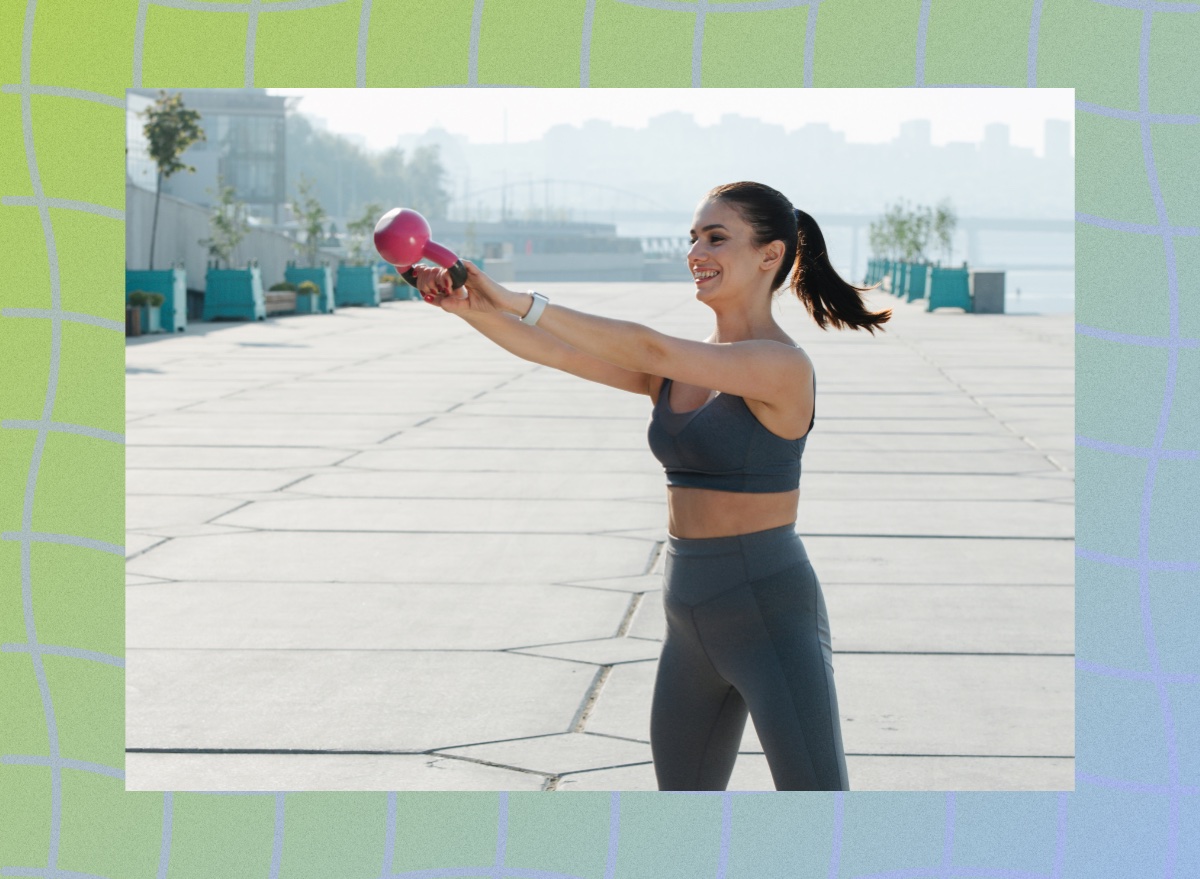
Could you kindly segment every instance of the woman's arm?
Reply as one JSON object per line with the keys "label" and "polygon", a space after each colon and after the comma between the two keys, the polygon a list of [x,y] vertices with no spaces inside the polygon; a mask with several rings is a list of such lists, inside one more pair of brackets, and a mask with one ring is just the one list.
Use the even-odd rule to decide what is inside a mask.
{"label": "woman's arm", "polygon": [[[576,350],[636,374],[672,377],[676,381],[784,407],[803,400],[811,394],[812,368],[806,354],[790,346],[773,340],[751,340],[729,343],[700,342],[670,336],[638,323],[596,316],[551,303],[545,308],[534,329],[540,329]],[[445,309],[457,312],[473,311],[482,308],[519,317],[527,314],[533,303],[532,295],[508,290],[466,261],[470,300],[457,299],[449,289],[448,271],[438,270],[432,288],[439,293],[434,300]]]}
{"label": "woman's arm", "polygon": [[[418,265],[414,267],[420,292],[426,300],[458,315],[480,333],[511,353],[528,361],[552,367],[585,379],[634,393],[650,395],[650,375],[632,371],[582,352],[540,328],[523,323],[517,317],[499,310],[481,292],[468,290],[466,298],[438,294],[447,288],[447,271]],[[471,263],[465,263],[476,278],[482,274]]]}
{"label": "woman's arm", "polygon": [[465,321],[482,334],[511,353],[523,359],[558,369],[582,378],[634,393],[649,395],[649,375],[625,369],[615,364],[587,354],[569,345],[537,326],[526,325],[513,315],[503,313],[487,314],[475,314],[467,312],[460,315]]}

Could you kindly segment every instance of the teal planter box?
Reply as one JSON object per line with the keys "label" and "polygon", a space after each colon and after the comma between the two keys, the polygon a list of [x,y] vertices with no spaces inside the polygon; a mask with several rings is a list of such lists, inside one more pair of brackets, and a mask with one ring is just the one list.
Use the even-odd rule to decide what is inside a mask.
{"label": "teal planter box", "polygon": [[908,270],[908,280],[906,301],[910,302],[924,298],[927,294],[927,287],[930,266],[926,264],[910,264]]}
{"label": "teal planter box", "polygon": [[927,311],[932,311],[940,307],[959,307],[968,312],[973,311],[973,301],[970,294],[968,269],[965,263],[961,268],[944,268],[936,265],[930,268],[931,273]]}
{"label": "teal planter box", "polygon": [[[154,271],[144,270],[126,270],[125,286],[126,302],[130,292],[137,290],[158,293],[164,297],[164,302],[160,309],[160,321],[162,329],[169,332],[184,331],[187,325],[187,308],[186,275],[185,270],[181,268]],[[144,333],[149,322],[148,307],[142,310],[142,324]]]}
{"label": "teal planter box", "polygon": [[349,305],[372,306],[376,307],[380,305],[379,272],[376,266],[359,266],[343,265],[338,267],[335,295],[335,300],[338,307]]}
{"label": "teal planter box", "polygon": [[285,271],[285,280],[297,286],[306,281],[311,281],[316,284],[320,292],[316,299],[315,307],[309,307],[309,297],[298,296],[296,313],[332,313],[335,309],[334,288],[331,268],[327,266],[319,267],[299,267],[289,263]]}
{"label": "teal planter box", "polygon": [[893,291],[897,296],[903,299],[907,298],[909,279],[909,264],[905,262],[897,262],[896,276],[898,280]]}
{"label": "teal planter box", "polygon": [[206,274],[206,290],[204,302],[203,319],[207,321],[226,319],[265,320],[266,310],[260,270],[256,265],[246,269],[217,269],[210,266]]}

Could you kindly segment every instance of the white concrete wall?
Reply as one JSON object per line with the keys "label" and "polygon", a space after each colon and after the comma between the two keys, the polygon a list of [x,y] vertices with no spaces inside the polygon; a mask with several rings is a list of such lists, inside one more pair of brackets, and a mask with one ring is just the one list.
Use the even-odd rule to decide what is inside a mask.
{"label": "white concrete wall", "polygon": [[[164,269],[181,262],[186,270],[188,289],[205,290],[205,274],[209,259],[207,247],[199,242],[210,235],[209,214],[206,208],[163,194],[160,204],[154,257],[155,269]],[[243,266],[251,259],[257,260],[265,288],[283,279],[287,262],[299,258],[292,239],[280,233],[259,229],[252,229],[234,253],[234,266]],[[126,185],[126,268],[149,269],[149,254],[155,194],[137,187]],[[336,266],[336,256],[325,253],[322,257]]]}

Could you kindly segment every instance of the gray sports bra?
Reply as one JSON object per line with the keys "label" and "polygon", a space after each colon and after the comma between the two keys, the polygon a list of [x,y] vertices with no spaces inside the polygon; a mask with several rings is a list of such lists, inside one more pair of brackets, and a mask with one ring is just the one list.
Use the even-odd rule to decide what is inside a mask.
{"label": "gray sports bra", "polygon": [[[668,485],[750,493],[768,493],[795,490],[799,485],[801,458],[808,436],[789,441],[771,432],[759,422],[741,397],[722,393],[698,408],[681,413],[671,410],[669,402],[670,378],[664,378],[658,399],[650,417],[648,436],[651,451],[664,466]],[[815,409],[809,428],[810,433],[815,420]]]}

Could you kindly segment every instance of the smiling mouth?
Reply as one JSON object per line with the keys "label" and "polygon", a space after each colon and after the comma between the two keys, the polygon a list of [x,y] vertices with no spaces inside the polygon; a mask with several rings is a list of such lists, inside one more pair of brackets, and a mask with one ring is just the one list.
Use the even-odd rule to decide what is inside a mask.
{"label": "smiling mouth", "polygon": [[710,279],[717,276],[719,272],[715,270],[707,270],[705,271],[694,271],[693,274],[694,280],[699,283]]}

